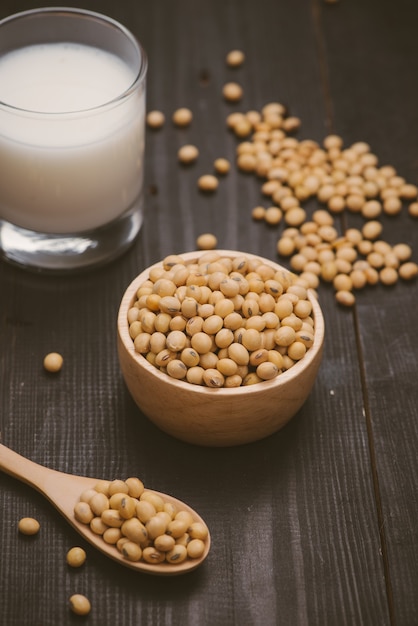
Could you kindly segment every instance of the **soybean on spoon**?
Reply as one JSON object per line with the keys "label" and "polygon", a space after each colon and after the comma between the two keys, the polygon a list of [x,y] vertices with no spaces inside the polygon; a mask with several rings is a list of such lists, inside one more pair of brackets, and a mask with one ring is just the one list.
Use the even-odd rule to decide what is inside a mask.
{"label": "soybean on spoon", "polygon": [[[142,561],[132,562],[125,558],[114,545],[107,544],[100,535],[93,533],[88,526],[75,519],[74,514],[74,506],[78,502],[82,492],[94,486],[98,479],[73,475],[47,468],[28,459],[0,444],[0,470],[28,485],[40,492],[87,541],[103,553],[119,563],[134,570],[154,575],[169,576],[186,573],[195,569],[206,559],[210,548],[210,534],[205,540],[205,550],[202,556],[196,559],[188,559],[177,565],[169,563],[149,564]],[[205,524],[204,520],[190,507],[183,502],[169,495],[156,491],[147,488],[147,491],[152,491],[174,505],[178,510],[182,509],[191,513],[195,521]]]}

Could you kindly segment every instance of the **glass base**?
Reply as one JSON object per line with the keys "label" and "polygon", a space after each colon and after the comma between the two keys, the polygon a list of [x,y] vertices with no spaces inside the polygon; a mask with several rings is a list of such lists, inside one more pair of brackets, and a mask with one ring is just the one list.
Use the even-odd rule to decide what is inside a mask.
{"label": "glass base", "polygon": [[8,262],[36,271],[59,272],[65,272],[81,270],[106,263],[119,256],[133,243],[142,225],[143,215],[142,207],[137,204],[111,223],[97,229],[80,233],[56,234],[46,234],[21,228],[5,221],[0,219],[0,255]]}

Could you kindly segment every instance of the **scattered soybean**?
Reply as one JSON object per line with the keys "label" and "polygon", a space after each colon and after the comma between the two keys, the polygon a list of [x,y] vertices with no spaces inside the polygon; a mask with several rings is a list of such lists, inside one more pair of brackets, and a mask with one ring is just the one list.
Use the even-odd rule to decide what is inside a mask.
{"label": "scattered soybean", "polygon": [[71,567],[77,568],[82,566],[86,560],[86,551],[82,548],[77,546],[70,549],[67,553],[66,558],[67,564]]}
{"label": "scattered soybean", "polygon": [[236,49],[229,51],[226,57],[226,64],[230,67],[237,67],[243,64],[245,60],[245,55],[243,51]]}
{"label": "scattered soybean", "polygon": [[44,357],[43,364],[45,370],[51,373],[55,373],[59,372],[62,368],[63,364],[63,359],[62,355],[56,352],[51,352]]}
{"label": "scattered soybean", "polygon": [[158,129],[162,127],[163,126],[165,122],[165,118],[164,114],[160,111],[156,110],[153,110],[148,113],[146,118],[147,124],[150,128],[154,129]]}
{"label": "scattered soybean", "polygon": [[187,108],[183,107],[178,109],[173,113],[172,120],[175,125],[181,127],[185,127],[191,124],[193,118],[193,114],[191,110]]}
{"label": "scattered soybean", "polygon": [[24,517],[19,520],[18,525],[18,529],[20,533],[29,536],[34,535],[38,533],[40,529],[40,523],[35,519],[31,517]]}
{"label": "scattered soybean", "polygon": [[87,597],[81,594],[73,594],[69,600],[71,611],[76,614],[82,616],[88,615],[91,610],[91,604]]}

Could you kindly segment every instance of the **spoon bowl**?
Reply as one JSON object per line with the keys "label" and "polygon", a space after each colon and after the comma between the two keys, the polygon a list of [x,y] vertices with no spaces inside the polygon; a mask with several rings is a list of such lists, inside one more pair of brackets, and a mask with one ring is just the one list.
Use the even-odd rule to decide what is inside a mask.
{"label": "spoon bowl", "polygon": [[[99,479],[73,475],[47,468],[32,461],[18,454],[0,443],[0,470],[36,489],[54,506],[73,527],[80,534],[91,544],[107,556],[121,564],[134,570],[152,575],[171,576],[189,572],[197,568],[206,558],[210,549],[210,533],[205,541],[205,552],[197,559],[188,559],[177,565],[167,563],[151,564],[141,561],[134,562],[127,559],[112,545],[107,544],[100,535],[96,534],[90,530],[89,526],[78,521],[74,515],[74,506],[78,502],[82,492],[94,486]],[[206,523],[192,508],[183,502],[169,495],[146,488],[147,490],[161,496],[164,500],[173,504],[176,508],[188,511],[193,517],[196,522]]]}

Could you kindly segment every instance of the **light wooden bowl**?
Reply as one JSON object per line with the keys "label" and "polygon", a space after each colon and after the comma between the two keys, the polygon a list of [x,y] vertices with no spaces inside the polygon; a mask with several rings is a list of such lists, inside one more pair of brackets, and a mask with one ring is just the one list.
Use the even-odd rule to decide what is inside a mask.
{"label": "light wooden bowl", "polygon": [[[314,343],[303,358],[288,370],[280,374],[272,380],[235,388],[211,388],[173,379],[148,362],[143,356],[136,352],[129,331],[127,312],[136,300],[136,292],[141,283],[148,278],[150,268],[162,265],[158,263],[145,270],[134,279],[123,295],[118,316],[118,351],[121,370],[128,389],[140,410],[161,430],[183,441],[198,445],[218,447],[231,446],[254,442],[270,435],[282,428],[299,410],[312,390],[321,361],[324,338],[324,322],[322,313],[314,293],[309,293],[315,324]],[[179,255],[187,262],[194,262],[203,252],[192,252]],[[247,253],[219,249],[221,256],[255,256]],[[257,257],[280,271],[283,267],[269,260]]]}

